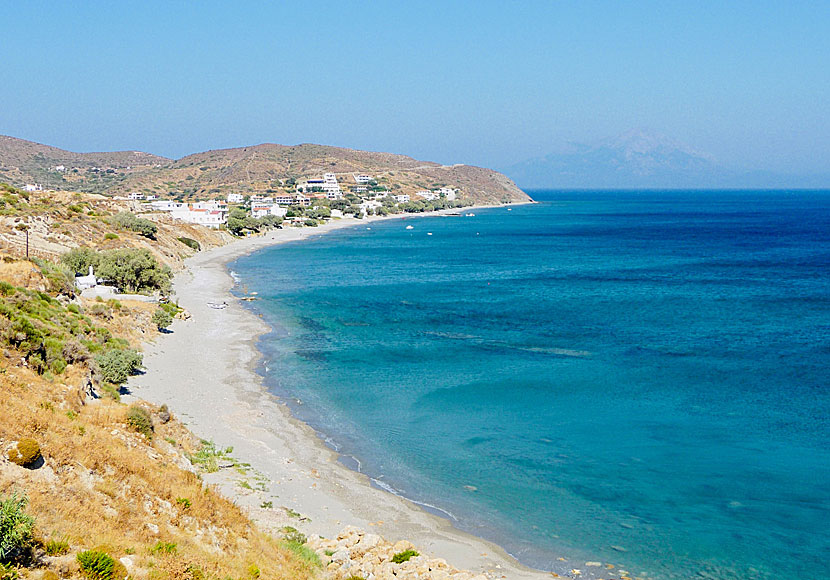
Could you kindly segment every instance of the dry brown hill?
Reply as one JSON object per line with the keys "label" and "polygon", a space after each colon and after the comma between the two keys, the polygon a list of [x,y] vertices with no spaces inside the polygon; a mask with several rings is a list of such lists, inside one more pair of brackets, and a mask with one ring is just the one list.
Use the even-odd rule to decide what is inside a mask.
{"label": "dry brown hill", "polygon": [[[407,156],[309,144],[290,146],[268,144],[196,153],[175,161],[140,152],[96,153],[74,153],[10,137],[0,137],[0,180],[21,186],[27,183],[40,183],[49,188],[115,195],[136,191],[164,196],[218,196],[233,192],[247,193],[279,191],[290,188],[291,183],[330,172],[336,173],[344,185],[353,184],[351,173],[367,173],[397,193],[414,193],[419,190],[446,187],[460,188],[460,196],[479,204],[526,201],[530,198],[504,175],[488,169],[464,165],[445,165],[419,161]],[[64,171],[55,170],[60,165],[65,167]]]}

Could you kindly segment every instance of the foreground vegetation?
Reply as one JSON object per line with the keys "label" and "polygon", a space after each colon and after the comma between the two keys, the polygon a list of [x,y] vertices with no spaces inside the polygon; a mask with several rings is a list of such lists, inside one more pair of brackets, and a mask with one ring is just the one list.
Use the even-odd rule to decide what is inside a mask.
{"label": "foreground vegetation", "polygon": [[[0,260],[0,363],[0,578],[83,578],[105,580],[128,577],[164,580],[234,580],[314,578],[320,565],[302,558],[284,541],[261,533],[238,507],[205,485],[186,459],[187,452],[198,453],[202,446],[167,410],[136,402],[128,407],[117,401],[117,387],[141,365],[141,354],[131,345],[139,333],[150,331],[160,322],[152,319],[155,306],[74,299],[69,295],[34,288],[49,286],[42,269],[29,261]],[[113,396],[96,399],[86,389],[90,382],[99,392],[108,386]],[[30,285],[17,285],[20,271],[26,271]],[[39,275],[30,276],[33,266]]]}

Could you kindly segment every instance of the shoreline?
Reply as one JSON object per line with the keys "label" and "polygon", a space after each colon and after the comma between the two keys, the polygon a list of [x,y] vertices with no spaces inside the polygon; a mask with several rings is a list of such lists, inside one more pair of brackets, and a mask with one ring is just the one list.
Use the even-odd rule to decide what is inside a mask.
{"label": "shoreline", "polygon": [[[352,470],[340,461],[341,454],[329,447],[314,429],[293,416],[287,404],[268,392],[257,369],[262,359],[256,343],[272,329],[230,292],[235,285],[227,266],[229,262],[254,251],[282,243],[307,239],[336,230],[390,219],[436,217],[449,211],[420,214],[405,214],[363,219],[343,219],[315,228],[288,228],[241,240],[197,254],[187,260],[185,269],[176,275],[174,284],[179,302],[191,315],[190,320],[175,320],[170,332],[145,345],[146,374],[130,379],[130,394],[157,404],[166,403],[198,436],[215,441],[219,447],[234,446],[233,456],[255,468],[262,483],[258,490],[241,487],[239,475],[229,469],[203,476],[206,482],[218,485],[223,492],[244,508],[266,530],[275,531],[288,524],[299,528],[305,533],[333,538],[349,524],[378,534],[391,541],[408,540],[433,557],[442,557],[455,567],[491,577],[530,579],[550,577],[549,573],[526,567],[494,543],[455,528],[450,520],[431,513],[419,504],[375,486],[368,475]],[[220,310],[209,308],[208,302],[227,302],[228,307]],[[273,509],[261,507],[272,502]]]}

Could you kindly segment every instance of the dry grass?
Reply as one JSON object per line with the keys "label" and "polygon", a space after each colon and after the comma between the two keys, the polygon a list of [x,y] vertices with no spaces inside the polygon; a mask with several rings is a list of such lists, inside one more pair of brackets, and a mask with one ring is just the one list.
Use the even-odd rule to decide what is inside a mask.
{"label": "dry grass", "polygon": [[[0,458],[0,495],[20,488],[30,497],[29,511],[35,516],[41,538],[67,538],[73,552],[103,546],[115,558],[130,554],[149,578],[188,578],[198,568],[209,578],[246,578],[252,564],[261,570],[261,578],[313,578],[315,572],[258,530],[239,508],[203,483],[197,474],[181,468],[184,448],[166,443],[168,437],[189,446],[197,443],[181,424],[174,420],[165,425],[156,421],[156,444],[129,430],[124,421],[126,406],[105,399],[83,406],[77,414],[67,412],[77,408],[73,387],[48,382],[24,369],[5,366],[6,372],[0,375],[0,447],[25,436],[40,442],[46,465],[36,470],[26,470]],[[173,554],[150,553],[156,542],[176,544]],[[190,504],[176,501],[185,497]]]}

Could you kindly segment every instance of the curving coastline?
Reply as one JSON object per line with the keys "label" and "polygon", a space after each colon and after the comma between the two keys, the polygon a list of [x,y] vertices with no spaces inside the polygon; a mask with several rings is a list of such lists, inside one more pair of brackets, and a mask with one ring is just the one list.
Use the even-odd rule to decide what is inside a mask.
{"label": "curving coastline", "polygon": [[[276,530],[285,525],[298,526],[303,532],[333,538],[348,525],[360,527],[392,541],[407,540],[431,556],[444,558],[453,566],[491,577],[524,579],[549,578],[550,574],[523,566],[495,544],[456,529],[449,520],[430,513],[410,501],[372,485],[370,478],[346,467],[311,427],[294,418],[286,405],[266,390],[256,369],[260,356],[255,342],[271,329],[229,293],[235,283],[226,266],[235,258],[267,246],[315,237],[336,229],[357,226],[382,219],[398,219],[400,215],[366,220],[344,219],[316,228],[278,230],[265,236],[245,239],[192,256],[173,281],[178,301],[191,315],[191,319],[174,321],[171,333],[145,345],[145,373],[129,381],[130,394],[159,404],[166,403],[199,436],[234,448],[233,455],[260,473],[268,491],[253,491],[239,486],[239,476],[227,469],[204,477],[248,510],[265,529]],[[228,307],[218,310],[208,305],[226,302]],[[268,500],[275,509],[261,507]]]}

